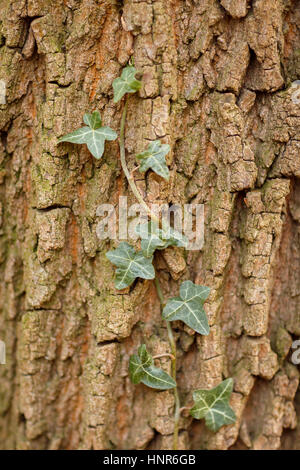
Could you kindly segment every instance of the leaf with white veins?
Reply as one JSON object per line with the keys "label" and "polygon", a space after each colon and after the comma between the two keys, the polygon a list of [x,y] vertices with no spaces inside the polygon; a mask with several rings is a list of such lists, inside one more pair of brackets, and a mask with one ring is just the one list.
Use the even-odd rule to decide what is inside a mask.
{"label": "leaf with white veins", "polygon": [[138,384],[141,382],[149,387],[162,390],[167,390],[176,387],[176,383],[171,376],[161,369],[154,366],[154,362],[152,356],[147,352],[146,345],[144,344],[139,347],[137,355],[132,355],[130,358],[129,368],[131,383]]}
{"label": "leaf with white veins", "polygon": [[99,159],[102,157],[104,150],[105,140],[115,140],[117,136],[116,132],[109,127],[101,127],[101,118],[99,113],[100,112],[96,111],[91,114],[84,114],[84,122],[88,125],[78,129],[62,137],[58,141],[59,143],[63,142],[67,142],[79,144],[86,144],[89,150],[95,158]]}
{"label": "leaf with white veins", "polygon": [[158,227],[158,224],[152,221],[145,224],[138,225],[135,230],[137,234],[141,237],[141,249],[144,255],[144,256],[148,258],[152,256],[156,249],[162,249],[166,246],[166,241],[161,238],[161,231]]}
{"label": "leaf with white veins", "polygon": [[236,421],[236,416],[229,404],[229,402],[233,387],[233,382],[232,378],[229,378],[220,383],[218,386],[210,390],[197,390],[193,392],[193,397],[195,404],[190,411],[190,413],[194,418],[199,419],[205,418],[206,425],[211,430],[215,432],[222,426],[232,424]]}
{"label": "leaf with white veins", "polygon": [[99,111],[95,111],[91,113],[92,114],[88,113],[84,114],[83,120],[86,125],[93,129],[96,129],[101,127],[102,123],[101,117]]}
{"label": "leaf with white veins", "polygon": [[174,246],[187,248],[188,244],[188,240],[187,237],[167,224],[163,223],[163,227],[160,232],[160,234],[161,238],[165,241],[165,245],[164,248],[168,247],[169,246]]}
{"label": "leaf with white veins", "polygon": [[153,268],[152,261],[153,257],[149,258],[146,258],[141,251],[136,252],[134,248],[126,242],[121,242],[117,249],[110,251],[106,253],[107,258],[115,265],[117,266],[115,285],[118,290],[121,290],[131,285],[137,277],[145,279],[154,279],[155,275],[154,266]]}
{"label": "leaf with white veins", "polygon": [[128,66],[123,69],[120,77],[116,78],[113,82],[114,98],[114,102],[116,103],[121,100],[123,96],[127,93],[134,93],[140,89],[142,85],[140,81],[135,78],[137,71],[134,66]]}
{"label": "leaf with white veins", "polygon": [[160,140],[157,140],[150,143],[147,149],[136,156],[136,158],[140,163],[140,172],[146,172],[150,168],[159,175],[165,179],[169,181],[169,169],[166,163],[165,156],[170,152],[170,146],[167,144],[161,144]]}
{"label": "leaf with white veins", "polygon": [[170,321],[181,320],[187,325],[195,331],[203,335],[209,335],[209,327],[206,314],[203,308],[203,304],[211,291],[208,287],[196,285],[192,281],[188,280],[183,282],[180,287],[180,297],[176,297],[169,300],[163,310],[162,316],[165,320]]}
{"label": "leaf with white veins", "polygon": [[166,229],[160,229],[155,221],[150,221],[149,223],[143,224],[138,225],[135,230],[141,239],[141,249],[144,255],[144,256],[148,258],[152,256],[156,249],[162,250],[170,246],[176,246],[187,247],[187,241],[186,237],[177,232],[170,226],[168,230]]}

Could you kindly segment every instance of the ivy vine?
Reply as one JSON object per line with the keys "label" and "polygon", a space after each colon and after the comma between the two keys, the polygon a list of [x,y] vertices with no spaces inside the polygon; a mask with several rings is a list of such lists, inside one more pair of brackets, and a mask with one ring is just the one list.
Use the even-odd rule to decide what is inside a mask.
{"label": "ivy vine", "polygon": [[[151,221],[145,224],[141,224],[135,229],[141,240],[141,250],[136,251],[134,247],[126,242],[121,242],[117,248],[106,253],[107,258],[116,266],[115,288],[121,290],[129,286],[138,278],[154,280],[158,297],[160,301],[162,317],[165,321],[170,345],[171,353],[153,357],[147,350],[146,345],[142,343],[137,352],[130,357],[129,366],[130,378],[133,384],[142,383],[149,387],[160,390],[173,390],[175,400],[173,442],[173,449],[178,450],[179,421],[181,410],[186,407],[181,408],[176,377],[176,343],[171,325],[172,321],[180,320],[199,334],[208,335],[210,330],[207,317],[203,305],[209,295],[210,289],[205,286],[196,285],[190,280],[185,281],[180,285],[179,296],[165,301],[158,278],[153,265],[154,250],[162,250],[170,246],[176,246],[187,247],[187,239],[171,227],[160,221],[143,199],[127,166],[124,138],[128,100],[128,96],[141,88],[142,84],[136,77],[137,71],[132,64],[123,69],[121,76],[113,80],[114,102],[119,102],[125,95],[125,100],[121,120],[119,142],[122,169],[135,196],[150,217]],[[231,424],[236,421],[236,416],[229,403],[233,387],[233,380],[229,377],[211,390],[196,390],[193,394],[194,405],[188,412],[196,419],[204,419],[208,428],[216,433],[222,426]],[[109,127],[103,127],[101,117],[97,110],[92,113],[84,115],[83,120],[86,125],[60,138],[58,142],[67,142],[86,145],[93,156],[98,159],[102,157],[106,140],[117,140],[117,133]],[[169,170],[165,158],[170,150],[169,144],[161,144],[160,139],[149,143],[148,148],[136,155],[140,172],[145,172],[150,169],[166,180],[169,181]],[[154,365],[154,360],[163,356],[169,357],[171,362],[171,375]]]}

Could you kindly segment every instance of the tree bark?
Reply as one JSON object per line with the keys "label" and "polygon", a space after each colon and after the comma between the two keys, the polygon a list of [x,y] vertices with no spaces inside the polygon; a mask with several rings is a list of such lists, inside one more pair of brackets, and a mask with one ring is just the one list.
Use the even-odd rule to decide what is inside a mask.
{"label": "tree bark", "polygon": [[[123,103],[113,104],[111,83],[132,56],[136,68],[143,73],[143,86],[139,94],[130,96],[126,129],[126,149],[130,170],[135,166],[134,155],[158,137],[172,147],[168,159],[171,175],[169,184],[152,173],[134,176],[147,202],[183,204],[193,202],[205,205],[205,242],[202,250],[184,253],[171,247],[154,258],[166,298],[177,295],[180,282],[187,279],[212,287],[206,306],[212,333],[207,337],[199,336],[179,322],[173,325],[177,340],[179,390],[182,404],[191,404],[193,389],[212,387],[225,377],[234,377],[232,403],[238,422],[213,434],[200,422],[182,416],[179,440],[181,449],[300,449],[299,369],[290,360],[291,343],[300,335],[300,104],[293,97],[296,88],[290,85],[300,77],[300,1],[289,0],[19,0],[0,0],[0,78],[5,85],[5,103],[0,104],[0,182],[1,204],[0,261],[0,339],[6,342],[7,365],[0,365],[0,448],[10,449],[170,449],[172,444],[174,398],[171,391],[159,392],[129,383],[128,358],[143,340],[154,355],[170,352],[153,281],[139,281],[121,294],[113,286],[114,270],[104,255],[114,243],[100,242],[96,234],[98,204],[110,202],[117,207],[119,195],[128,195],[130,204],[135,202],[120,169],[118,141],[107,143],[103,159],[95,161],[85,146],[57,143],[57,138],[81,126],[83,113],[98,109],[105,124],[118,131]],[[162,366],[168,368],[169,358],[160,359]]]}

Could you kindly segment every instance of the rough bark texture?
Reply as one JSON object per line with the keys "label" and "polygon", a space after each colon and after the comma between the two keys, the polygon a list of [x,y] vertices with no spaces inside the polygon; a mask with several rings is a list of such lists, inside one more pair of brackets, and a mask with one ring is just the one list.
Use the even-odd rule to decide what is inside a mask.
{"label": "rough bark texture", "polygon": [[[232,405],[238,417],[237,423],[212,434],[202,424],[184,416],[180,424],[180,447],[184,449],[300,449],[300,397],[297,393],[300,371],[289,360],[291,341],[300,334],[300,105],[291,101],[292,82],[300,77],[300,1],[283,0],[0,0],[0,78],[6,82],[6,104],[0,104],[0,182],[1,204],[0,263],[0,338],[7,343],[7,366],[0,366],[0,447],[4,449],[167,449],[171,447],[174,403],[172,392],[155,392],[143,386],[133,386],[128,379],[128,357],[143,339],[154,354],[169,352],[166,330],[160,317],[159,304],[152,281],[140,281],[123,293],[114,290],[113,269],[104,254],[113,245],[96,239],[96,207],[101,203],[112,202],[117,205],[119,195],[127,195],[134,201],[121,172],[117,142],[107,144],[103,160],[95,161],[85,146],[57,145],[57,138],[81,125],[83,112],[99,109],[106,125],[119,129],[122,104],[113,105],[111,84],[131,56],[143,76],[143,87],[138,96],[130,96],[126,141],[129,165],[134,168],[134,154],[144,148],[148,139],[160,138],[172,148],[169,159],[172,177],[169,185],[153,174],[135,177],[148,202],[205,203],[205,243],[202,251],[186,253],[171,248],[155,257],[166,296],[177,295],[179,283],[186,278],[213,288],[206,306],[212,334],[201,338],[179,322],[175,325],[179,353],[178,374],[182,402],[191,403],[191,390],[215,385],[224,377],[235,377]],[[168,368],[168,359],[162,359],[161,364]]]}

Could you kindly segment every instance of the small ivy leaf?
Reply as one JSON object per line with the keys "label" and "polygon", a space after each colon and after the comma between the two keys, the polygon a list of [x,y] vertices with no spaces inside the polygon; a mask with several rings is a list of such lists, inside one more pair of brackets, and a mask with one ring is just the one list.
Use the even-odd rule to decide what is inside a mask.
{"label": "small ivy leaf", "polygon": [[141,249],[144,256],[148,258],[152,256],[156,249],[162,250],[170,246],[175,246],[186,247],[188,242],[187,238],[183,235],[176,231],[171,227],[167,229],[160,229],[157,223],[150,221],[149,223],[143,224],[138,225],[135,230],[142,240],[141,243]]}
{"label": "small ivy leaf", "polygon": [[169,246],[185,247],[185,249],[188,245],[188,241],[187,237],[170,226],[166,226],[166,223],[163,228],[161,230],[161,237],[166,243],[164,247],[165,248]]}
{"label": "small ivy leaf", "polygon": [[103,156],[105,140],[115,140],[117,136],[116,132],[109,127],[98,127],[101,126],[101,121],[100,114],[96,111],[91,114],[85,114],[84,118],[84,122],[89,125],[78,129],[62,137],[58,141],[59,143],[63,142],[67,142],[79,144],[86,144],[89,150],[95,158],[99,159]]}
{"label": "small ivy leaf", "polygon": [[210,290],[208,287],[197,285],[188,280],[182,283],[180,287],[180,297],[176,297],[169,300],[163,310],[162,315],[165,320],[169,321],[180,320],[197,332],[203,335],[209,335],[209,327],[206,314],[203,308],[203,304],[209,294]]}
{"label": "small ivy leaf", "polygon": [[154,362],[152,356],[147,352],[146,345],[144,344],[139,347],[137,355],[132,355],[130,358],[129,368],[131,383],[138,384],[141,382],[149,387],[162,390],[166,390],[171,389],[176,387],[176,383],[171,376],[161,369],[154,366]]}
{"label": "small ivy leaf", "polygon": [[169,181],[169,169],[166,163],[165,156],[170,152],[170,146],[167,144],[161,144],[160,139],[155,141],[151,142],[146,150],[136,156],[136,159],[140,161],[140,172],[146,172],[150,168],[156,173],[165,179]]}
{"label": "small ivy leaf", "polygon": [[135,78],[137,71],[134,66],[128,66],[123,69],[120,77],[116,78],[113,82],[114,98],[114,102],[116,103],[121,100],[123,96],[127,93],[134,93],[140,89],[142,85],[140,81]]}
{"label": "small ivy leaf", "polygon": [[91,132],[87,137],[87,146],[89,150],[95,158],[99,159],[103,155],[104,149],[105,140],[113,141],[118,137],[115,131],[108,127],[102,127],[91,131]]}
{"label": "small ivy leaf", "polygon": [[138,225],[135,230],[137,234],[141,237],[142,241],[141,242],[141,249],[144,256],[148,258],[152,257],[152,256],[156,249],[162,249],[165,247],[166,241],[161,238],[161,231],[158,227],[158,224],[150,221],[149,223],[143,224]]}
{"label": "small ivy leaf", "polygon": [[101,117],[99,111],[94,111],[92,114],[88,113],[84,114],[83,120],[86,125],[93,129],[97,129],[101,127],[102,123]]}
{"label": "small ivy leaf", "polygon": [[130,358],[129,368],[130,376],[132,383],[136,384],[140,383],[144,375],[144,371],[143,368],[149,367],[153,365],[153,361],[152,357],[148,352],[144,343],[138,348],[138,355],[132,355]]}
{"label": "small ivy leaf", "polygon": [[194,418],[199,419],[205,418],[206,425],[211,430],[215,432],[223,426],[226,425],[233,424],[236,420],[236,415],[229,405],[229,401],[233,387],[233,382],[232,378],[229,378],[220,383],[218,386],[210,390],[198,390],[193,392],[193,397],[195,404],[190,411],[190,413]]}
{"label": "small ivy leaf", "polygon": [[137,277],[145,279],[154,279],[155,273],[152,263],[152,258],[146,258],[140,251],[136,252],[134,248],[126,242],[121,242],[118,248],[110,251],[106,253],[107,258],[115,265],[117,266],[115,285],[118,290],[121,290],[131,285]]}

